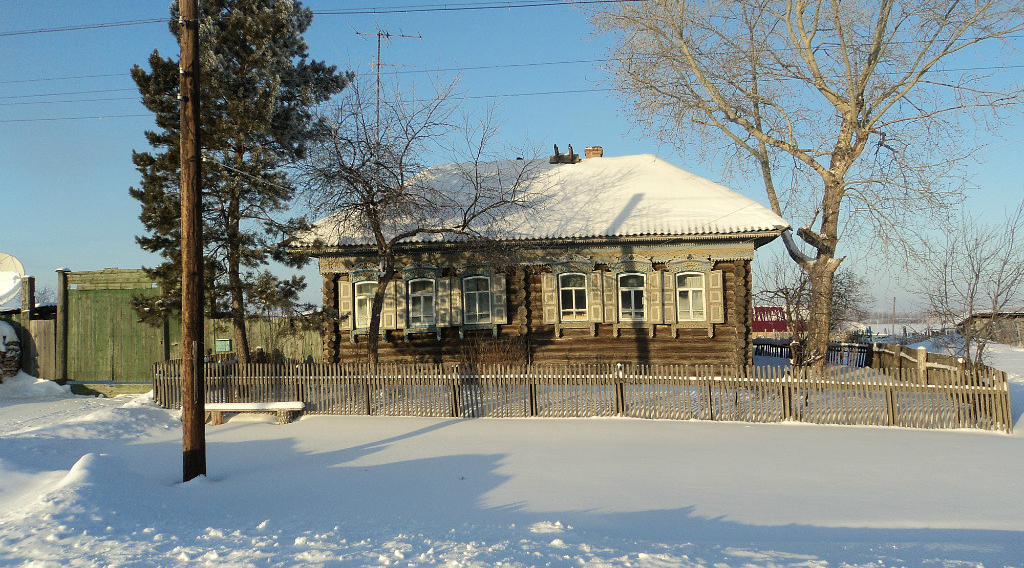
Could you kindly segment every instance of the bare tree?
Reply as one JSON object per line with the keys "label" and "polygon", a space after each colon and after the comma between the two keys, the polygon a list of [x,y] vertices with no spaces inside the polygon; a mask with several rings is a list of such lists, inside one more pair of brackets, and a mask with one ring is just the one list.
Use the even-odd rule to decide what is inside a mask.
{"label": "bare tree", "polygon": [[[763,270],[759,271],[760,276],[756,295],[759,302],[769,305],[781,307],[793,343],[799,346],[793,357],[794,364],[807,364],[806,347],[812,314],[810,307],[812,298],[810,280],[807,274],[795,264],[780,258]],[[866,307],[872,301],[866,280],[848,267],[841,267],[834,276],[834,287],[829,309],[829,335],[834,338],[841,333],[845,325],[858,321],[868,314]]]}
{"label": "bare tree", "polygon": [[942,244],[935,247],[922,263],[918,275],[919,291],[925,299],[930,313],[942,322],[957,325],[962,344],[958,345],[966,359],[978,363],[982,362],[987,344],[995,338],[1000,327],[1008,323],[1007,310],[1019,310],[1024,303],[1024,202],[1001,223],[987,223],[963,214],[949,229]]}
{"label": "bare tree", "polygon": [[[379,272],[369,320],[367,351],[369,363],[377,365],[380,317],[387,286],[396,275],[396,248],[414,238],[434,235],[465,240],[488,239],[499,236],[500,221],[512,210],[528,206],[535,195],[530,183],[536,160],[500,160],[494,145],[498,129],[492,109],[477,119],[460,115],[459,99],[453,93],[454,84],[434,85],[432,96],[420,99],[413,93],[406,95],[396,86],[386,86],[378,97],[368,96],[357,82],[322,116],[329,131],[323,141],[312,145],[300,169],[305,193],[312,211],[326,217],[315,225],[313,235],[330,240],[373,245],[379,260]],[[428,166],[427,161],[445,159],[452,163]]]}
{"label": "bare tree", "polygon": [[1012,35],[1024,30],[1024,13],[1018,0],[961,1],[899,0],[651,0],[619,3],[594,15],[595,25],[619,38],[610,56],[622,95],[633,104],[637,123],[686,152],[718,153],[728,170],[738,164],[749,174],[762,179],[772,211],[807,221],[795,231],[802,244],[788,232],[782,235],[789,255],[810,278],[809,360],[823,361],[827,346],[834,276],[844,257],[838,247],[842,236],[870,235],[874,252],[902,248],[905,229],[910,223],[961,199],[960,187],[942,182],[974,149],[966,140],[1001,111],[1020,108],[1022,86],[1001,81],[998,62],[1010,56],[993,48],[984,67],[972,68],[962,57],[981,44],[1010,49]]}

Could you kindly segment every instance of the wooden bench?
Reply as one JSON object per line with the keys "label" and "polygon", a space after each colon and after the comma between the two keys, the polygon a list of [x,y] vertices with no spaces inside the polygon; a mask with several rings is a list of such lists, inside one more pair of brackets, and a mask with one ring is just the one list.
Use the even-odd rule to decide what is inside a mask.
{"label": "wooden bench", "polygon": [[206,403],[204,409],[213,425],[223,424],[223,412],[277,412],[278,424],[285,424],[289,422],[300,412],[304,409],[304,403],[300,401],[286,401],[284,402],[249,402],[227,403]]}

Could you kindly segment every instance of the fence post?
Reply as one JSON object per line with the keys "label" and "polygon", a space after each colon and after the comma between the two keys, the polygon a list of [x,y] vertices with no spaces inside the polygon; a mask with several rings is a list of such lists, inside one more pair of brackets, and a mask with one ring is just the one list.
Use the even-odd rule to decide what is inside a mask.
{"label": "fence post", "polygon": [[623,365],[621,363],[616,365],[615,380],[615,394],[616,414],[622,417],[625,413],[624,394],[623,378],[624,372]]}
{"label": "fence post", "polygon": [[[462,417],[461,406],[461,400],[462,378],[459,365],[455,364],[452,368],[452,399],[453,417]],[[478,416],[474,412],[473,416]]]}
{"label": "fence post", "polygon": [[357,371],[361,368],[365,369],[363,373],[363,381],[365,396],[365,410],[367,416],[371,415],[371,409],[372,405],[371,401],[372,397],[371,388],[372,383],[370,373],[371,373],[371,369],[369,365],[359,365],[356,367]]}
{"label": "fence post", "polygon": [[886,382],[886,410],[889,423],[890,426],[897,426],[897,413],[895,395],[893,388],[895,386],[890,382]]}
{"label": "fence post", "polygon": [[791,420],[793,416],[792,402],[793,382],[795,378],[795,371],[791,378],[787,379],[785,375],[781,375],[779,379],[782,383],[782,390],[783,420]]}
{"label": "fence post", "polygon": [[925,385],[930,384],[928,380],[928,354],[927,349],[923,346],[919,346],[917,349],[917,366],[920,379],[919,383]]}
{"label": "fence post", "polygon": [[535,376],[532,372],[528,376],[529,383],[528,388],[528,401],[530,416],[533,417],[537,416],[536,390],[537,386],[535,380],[534,381]]}
{"label": "fence post", "polygon": [[[453,369],[452,375],[448,382],[449,382],[451,390],[450,405],[451,403],[451,416],[456,418],[460,417],[461,412],[459,400],[459,391],[460,387],[458,378]],[[443,367],[439,366],[438,371],[443,374]]]}

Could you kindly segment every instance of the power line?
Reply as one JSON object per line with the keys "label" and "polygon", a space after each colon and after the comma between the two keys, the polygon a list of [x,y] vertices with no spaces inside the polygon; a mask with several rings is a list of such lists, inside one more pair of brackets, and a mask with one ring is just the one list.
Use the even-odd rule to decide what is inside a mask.
{"label": "power line", "polygon": [[372,8],[358,8],[331,10],[321,10],[313,11],[314,15],[363,15],[404,14],[430,12],[474,11],[562,6],[567,7],[579,5],[632,3],[638,2],[642,0],[542,0],[530,1],[522,1],[488,2],[468,4],[444,4],[418,5]]}
{"label": "power line", "polygon": [[[581,64],[612,62],[613,58],[596,58],[590,59],[517,63],[470,66],[440,68],[436,69],[407,69],[391,71],[381,71],[382,75],[472,71],[498,69]],[[128,76],[124,73],[107,73],[103,74],[72,76],[9,80],[0,81],[1,84],[26,83],[95,78]],[[1012,65],[982,66],[941,68],[932,70],[935,73],[974,71],[987,71],[1024,68],[1024,64]],[[80,93],[47,93],[35,95],[24,95],[23,98],[38,96],[54,96],[66,94],[82,94]],[[879,71],[879,74],[893,74],[896,72]],[[0,97],[1,98],[14,98],[15,97]]]}
{"label": "power line", "polygon": [[[468,11],[549,7],[568,7],[579,5],[629,3],[636,2],[641,0],[520,0],[516,1],[497,1],[478,3],[444,4],[429,4],[388,7],[371,7],[331,10],[313,11],[314,15],[370,15]],[[167,18],[150,18],[144,19],[51,27],[0,32],[0,37],[7,37],[124,27],[155,24],[168,22]]]}
{"label": "power line", "polygon": [[604,88],[578,89],[567,90],[551,91],[516,93],[502,94],[466,96],[465,99],[478,99],[501,98],[507,98],[535,96],[570,94],[597,92],[606,92],[616,90],[613,88],[608,87]]}
{"label": "power line", "polygon": [[604,62],[609,60],[604,57],[599,59],[569,60],[561,61],[521,63],[491,65],[473,66],[457,67],[434,69],[425,69],[403,70],[384,72],[382,74],[428,73],[435,72],[470,71],[494,69],[543,66],[576,64]]}
{"label": "power line", "polygon": [[152,113],[143,115],[107,115],[104,117],[58,117],[50,119],[0,119],[0,123],[9,122],[45,122],[68,121],[84,121],[95,120],[118,119],[129,119],[141,117],[153,117]]}
{"label": "power line", "polygon": [[[603,88],[578,89],[551,91],[533,92],[467,96],[463,98],[467,99],[482,99],[505,98],[570,94],[605,92],[614,90],[614,88]],[[52,118],[16,119],[0,120],[0,122],[24,122],[47,121],[74,120],[138,117],[153,116],[152,114],[133,114],[130,115],[92,116],[74,117]]]}
{"label": "power line", "polygon": [[111,97],[99,98],[77,99],[54,100],[48,101],[29,101],[7,102],[0,102],[0,106],[30,105],[51,104],[79,103],[86,102],[112,101],[121,100],[138,100],[139,96],[133,96],[129,97]]}
{"label": "power line", "polygon": [[133,91],[137,90],[134,88],[121,88],[117,89],[112,89],[90,90],[52,93],[34,94],[26,95],[6,96],[0,97],[0,100],[20,99],[29,98],[70,95],[85,94],[91,94],[117,92]]}
{"label": "power line", "polygon": [[22,83],[41,82],[82,79],[97,78],[116,77],[127,76],[127,73],[106,73],[104,74],[84,75],[60,77],[41,78],[13,80],[0,80],[0,84],[9,84]]}
{"label": "power line", "polygon": [[123,27],[161,23],[166,23],[168,18],[155,18],[153,19],[132,20],[126,21],[76,25],[34,29],[0,32],[0,37],[5,37],[62,32],[89,30],[108,28]]}

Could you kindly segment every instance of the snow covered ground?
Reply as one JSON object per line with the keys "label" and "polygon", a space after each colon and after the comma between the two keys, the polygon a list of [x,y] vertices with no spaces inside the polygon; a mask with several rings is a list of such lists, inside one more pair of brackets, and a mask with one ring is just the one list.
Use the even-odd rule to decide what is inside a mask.
{"label": "snow covered ground", "polygon": [[992,364],[1012,373],[1015,434],[885,428],[618,419],[443,419],[309,416],[289,425],[277,425],[271,416],[235,416],[222,426],[207,428],[209,476],[181,484],[180,421],[142,395],[103,399],[70,396],[63,388],[22,375],[0,384],[0,566],[155,566],[340,566],[781,567],[1024,567],[1024,349],[996,346]]}

